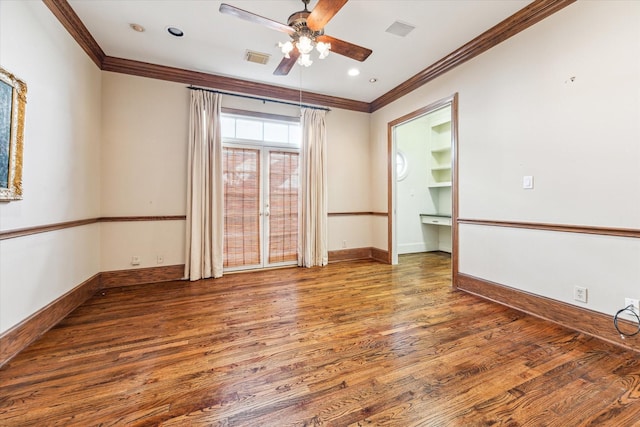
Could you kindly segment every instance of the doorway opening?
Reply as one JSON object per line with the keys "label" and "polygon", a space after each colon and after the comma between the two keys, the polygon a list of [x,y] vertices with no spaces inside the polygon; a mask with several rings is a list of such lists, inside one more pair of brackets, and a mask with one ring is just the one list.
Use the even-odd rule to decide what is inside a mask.
{"label": "doorway opening", "polygon": [[223,146],[224,216],[223,266],[225,271],[256,269],[297,264],[299,164],[300,131],[299,122],[241,116],[223,115]]}
{"label": "doorway opening", "polygon": [[389,123],[388,128],[390,158],[394,160],[389,162],[389,251],[392,264],[399,264],[402,254],[435,252],[451,255],[452,276],[457,274],[457,211],[458,203],[457,178],[457,93],[450,97],[438,101],[404,116]]}

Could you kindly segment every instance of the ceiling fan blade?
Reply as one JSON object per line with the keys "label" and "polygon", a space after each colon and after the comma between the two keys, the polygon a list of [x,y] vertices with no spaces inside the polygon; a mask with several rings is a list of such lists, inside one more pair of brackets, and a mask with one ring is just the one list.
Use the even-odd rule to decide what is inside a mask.
{"label": "ceiling fan blade", "polygon": [[319,0],[317,4],[307,19],[307,26],[314,31],[320,31],[346,3],[349,0]]}
{"label": "ceiling fan blade", "polygon": [[283,57],[283,59],[275,70],[273,74],[276,75],[287,75],[291,70],[295,64],[300,55],[299,50],[295,49],[289,53],[290,58]]}
{"label": "ceiling fan blade", "polygon": [[219,10],[222,13],[234,16],[243,19],[247,21],[265,26],[269,28],[289,34],[295,33],[295,31],[292,27],[247,11],[225,3],[221,3]]}
{"label": "ceiling fan blade", "polygon": [[372,50],[326,35],[317,36],[317,40],[323,42],[332,44],[330,51],[356,60],[361,62],[367,59],[372,52]]}

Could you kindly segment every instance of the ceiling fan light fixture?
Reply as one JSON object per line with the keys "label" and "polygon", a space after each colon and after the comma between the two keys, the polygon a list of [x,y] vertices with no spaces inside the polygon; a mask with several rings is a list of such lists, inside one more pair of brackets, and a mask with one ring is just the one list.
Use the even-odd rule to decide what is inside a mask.
{"label": "ceiling fan light fixture", "polygon": [[299,50],[301,54],[309,56],[307,55],[313,50],[314,46],[312,39],[305,35],[301,35],[296,43],[297,50],[298,49]]}
{"label": "ceiling fan light fixture", "polygon": [[323,59],[328,56],[331,48],[331,43],[319,42],[316,39],[317,36],[322,34],[322,32],[311,32],[305,27],[301,27],[292,36],[292,40],[282,43],[283,42],[277,43],[285,59],[291,59],[291,52],[295,49],[297,49],[299,56],[296,62],[300,65],[308,68],[314,62],[311,58],[311,52],[315,49],[319,55],[319,59]]}
{"label": "ceiling fan light fixture", "polygon": [[311,12],[307,7],[312,0],[302,0],[305,9],[291,14],[285,24],[224,3],[220,5],[219,12],[234,16],[238,18],[265,26],[271,29],[285,33],[290,37],[289,41],[278,43],[283,56],[273,75],[286,76],[297,62],[299,65],[307,67],[313,63],[311,53],[315,49],[320,60],[326,58],[331,51],[338,54],[361,62],[367,59],[372,52],[371,50],[324,34],[324,27],[349,0],[315,0],[315,6]]}
{"label": "ceiling fan light fixture", "polygon": [[310,55],[307,53],[302,53],[298,59],[297,61],[299,65],[306,67],[309,67],[313,62],[311,59]]}
{"label": "ceiling fan light fixture", "polygon": [[285,58],[289,59],[291,51],[293,51],[294,47],[292,41],[288,41],[284,43],[280,42],[279,41],[278,46],[281,50],[281,51]]}
{"label": "ceiling fan light fixture", "polygon": [[319,53],[319,59],[323,59],[327,57],[331,48],[331,43],[319,42],[316,45],[316,49]]}

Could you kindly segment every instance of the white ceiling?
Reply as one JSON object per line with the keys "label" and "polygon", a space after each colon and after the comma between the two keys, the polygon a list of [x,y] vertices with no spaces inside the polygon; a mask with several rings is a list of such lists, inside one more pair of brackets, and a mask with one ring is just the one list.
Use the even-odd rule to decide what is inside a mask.
{"label": "white ceiling", "polygon": [[[288,76],[273,76],[273,71],[282,58],[276,43],[289,39],[286,34],[218,12],[222,1],[204,0],[69,0],[69,3],[101,47],[106,55],[280,86],[360,101],[371,102],[527,5],[531,0],[350,0],[325,27],[325,34],[374,50],[371,56],[363,63],[332,53],[324,60],[315,59],[310,68],[295,65]],[[301,0],[224,0],[229,4],[285,24],[289,15],[304,8]],[[396,20],[417,27],[405,38],[384,32]],[[245,62],[244,57],[246,49],[272,55],[267,65]],[[170,26],[181,28],[185,34],[182,38],[172,37],[165,29]],[[349,77],[346,72],[355,66],[362,72],[358,77]],[[142,25],[147,31],[139,33],[129,28],[130,23]],[[318,0],[311,0],[310,11]],[[376,78],[378,82],[370,83],[370,78]]]}

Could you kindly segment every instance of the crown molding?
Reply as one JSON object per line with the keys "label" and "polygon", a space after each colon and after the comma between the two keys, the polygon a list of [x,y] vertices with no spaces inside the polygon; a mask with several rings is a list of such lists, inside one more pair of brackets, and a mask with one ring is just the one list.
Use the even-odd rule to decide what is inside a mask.
{"label": "crown molding", "polygon": [[212,74],[165,66],[126,59],[106,56],[102,63],[102,70],[157,79],[234,92],[307,104],[318,105],[363,112],[369,112],[369,103],[292,89]]}
{"label": "crown molding", "polygon": [[108,56],[104,52],[66,0],[42,0],[76,41],[96,64],[102,70],[200,86],[272,98],[362,112],[374,112],[415,90],[430,81],[488,50],[576,1],[577,0],[536,0],[527,6],[420,72],[370,103],[308,92],[217,75]]}
{"label": "crown molding", "polygon": [[102,67],[102,63],[106,55],[75,12],[66,0],[41,0],[50,10],[63,26],[100,69]]}

